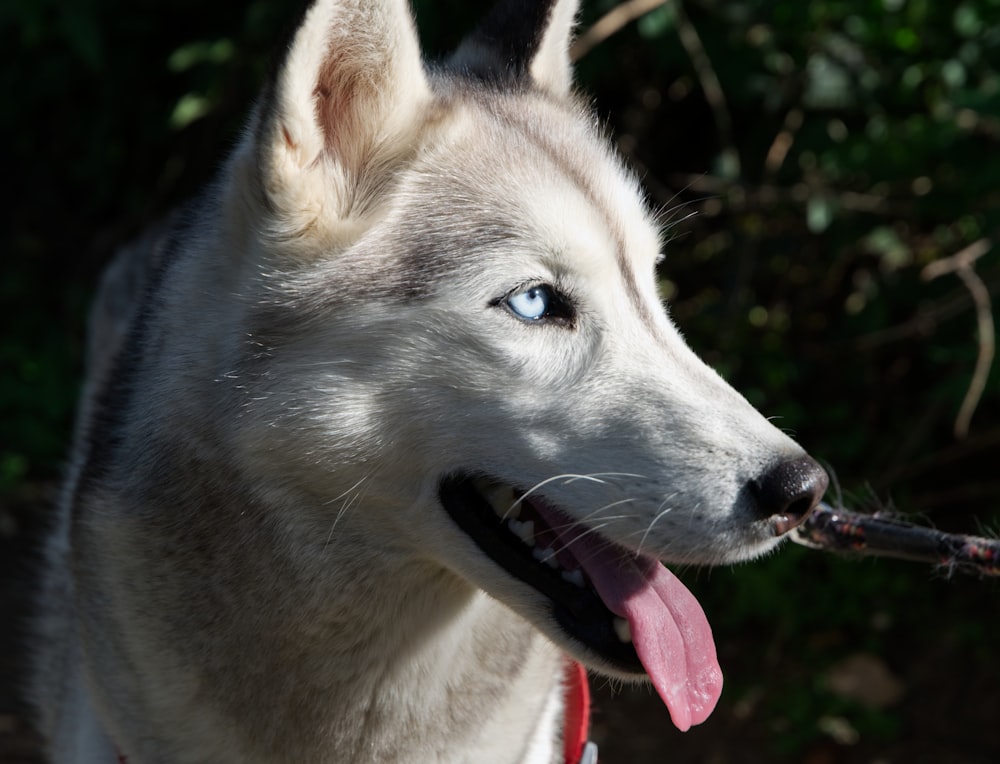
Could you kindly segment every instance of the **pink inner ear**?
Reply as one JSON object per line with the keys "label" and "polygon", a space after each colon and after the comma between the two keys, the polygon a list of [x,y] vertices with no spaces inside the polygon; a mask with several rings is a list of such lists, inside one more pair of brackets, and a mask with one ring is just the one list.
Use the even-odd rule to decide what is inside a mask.
{"label": "pink inner ear", "polygon": [[325,147],[336,155],[342,157],[347,149],[342,137],[353,134],[358,123],[354,113],[363,99],[357,90],[363,87],[374,87],[374,83],[357,68],[358,63],[344,47],[338,44],[336,49],[331,48],[327,53],[324,63],[318,72],[317,79],[313,92],[316,121],[323,134]]}

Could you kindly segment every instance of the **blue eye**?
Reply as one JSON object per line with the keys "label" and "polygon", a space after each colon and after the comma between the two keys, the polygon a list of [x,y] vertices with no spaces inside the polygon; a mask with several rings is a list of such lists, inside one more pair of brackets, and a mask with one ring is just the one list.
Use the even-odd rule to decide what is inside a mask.
{"label": "blue eye", "polygon": [[549,324],[572,328],[575,323],[576,312],[571,301],[552,286],[544,283],[520,287],[495,301],[493,305],[502,305],[519,319],[528,323]]}
{"label": "blue eye", "polygon": [[541,319],[547,315],[553,302],[553,294],[548,286],[533,286],[508,296],[506,302],[509,308],[520,318],[531,321]]}

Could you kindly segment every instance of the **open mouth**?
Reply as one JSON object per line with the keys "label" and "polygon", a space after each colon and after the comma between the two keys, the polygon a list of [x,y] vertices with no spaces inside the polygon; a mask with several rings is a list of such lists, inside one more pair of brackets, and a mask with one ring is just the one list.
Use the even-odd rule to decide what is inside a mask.
{"label": "open mouth", "polygon": [[551,602],[555,619],[568,634],[620,671],[642,675],[645,671],[632,643],[628,622],[608,609],[594,589],[592,583],[572,551],[573,544],[563,542],[535,504],[510,488],[485,478],[449,477],[442,481],[439,492],[442,504],[454,520],[491,559],[515,577],[545,595]]}
{"label": "open mouth", "polygon": [[668,708],[675,725],[684,730],[707,719],[721,694],[722,679],[710,626],[694,596],[660,562],[619,547],[534,495],[529,496],[484,476],[454,475],[443,478],[438,491],[443,506],[459,527],[502,569],[548,598],[556,623],[571,640],[582,645],[609,667],[630,674],[647,674]]}

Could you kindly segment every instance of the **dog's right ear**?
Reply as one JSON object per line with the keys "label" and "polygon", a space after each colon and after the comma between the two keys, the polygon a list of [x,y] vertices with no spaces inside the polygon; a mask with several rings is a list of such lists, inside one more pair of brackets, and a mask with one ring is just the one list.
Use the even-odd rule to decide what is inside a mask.
{"label": "dog's right ear", "polygon": [[251,178],[244,177],[253,190],[254,214],[264,216],[255,223],[276,240],[298,240],[305,236],[320,237],[328,247],[346,244],[364,224],[364,217],[407,141],[408,133],[417,129],[430,96],[408,0],[315,0],[306,9],[284,55],[264,89],[251,125],[249,152],[241,154],[252,161]]}
{"label": "dog's right ear", "polygon": [[532,84],[556,96],[564,96],[570,92],[572,85],[572,70],[569,51],[579,0],[498,0],[481,25],[460,45],[448,64],[455,70],[484,81],[500,84]]}

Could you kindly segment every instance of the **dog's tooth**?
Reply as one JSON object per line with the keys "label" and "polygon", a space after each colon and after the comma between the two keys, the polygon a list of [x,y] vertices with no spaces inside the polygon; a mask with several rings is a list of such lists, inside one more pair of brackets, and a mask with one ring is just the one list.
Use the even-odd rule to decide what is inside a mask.
{"label": "dog's tooth", "polygon": [[631,630],[628,621],[620,617],[615,617],[613,620],[613,627],[619,639],[624,643],[628,643],[632,642]]}
{"label": "dog's tooth", "polygon": [[581,588],[585,588],[585,580],[581,569],[578,568],[572,571],[564,570],[562,571],[561,576],[564,580]]}
{"label": "dog's tooth", "polygon": [[534,522],[529,520],[522,522],[512,519],[508,521],[508,526],[527,546],[534,546]]}
{"label": "dog's tooth", "polygon": [[533,546],[535,542],[534,530],[535,530],[533,521],[528,520],[520,523],[520,530],[518,534],[524,543],[530,546]]}
{"label": "dog's tooth", "polygon": [[516,519],[520,517],[521,507],[521,502],[518,501],[513,490],[514,489],[507,489],[508,493],[507,498],[505,503],[504,516]]}
{"label": "dog's tooth", "polygon": [[487,485],[480,489],[481,494],[486,498],[497,515],[504,518],[512,518],[517,519],[520,513],[520,503],[515,506],[516,498],[513,489],[508,486],[494,483]]}
{"label": "dog's tooth", "polygon": [[559,566],[555,553],[551,548],[541,548],[536,546],[533,550],[533,556],[536,560],[545,564],[553,569],[557,569]]}

